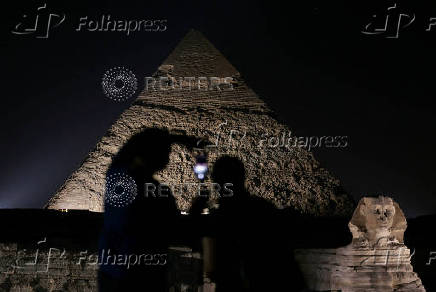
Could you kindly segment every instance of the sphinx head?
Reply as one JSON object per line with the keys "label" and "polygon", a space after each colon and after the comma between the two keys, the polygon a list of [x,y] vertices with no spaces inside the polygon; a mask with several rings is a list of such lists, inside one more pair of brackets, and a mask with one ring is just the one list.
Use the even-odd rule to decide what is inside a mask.
{"label": "sphinx head", "polygon": [[358,243],[365,243],[371,246],[380,246],[395,242],[402,243],[404,232],[407,226],[406,220],[403,213],[397,204],[389,197],[380,196],[378,197],[365,197],[361,199],[353,215],[353,217],[349,224],[350,229],[353,234],[353,242]]}
{"label": "sphinx head", "polygon": [[377,232],[384,232],[388,231],[392,226],[395,213],[395,208],[393,204],[393,200],[388,197],[381,196],[377,198],[363,198],[363,204],[360,205],[359,210],[362,216],[366,217],[366,221],[365,224],[366,230],[373,230]]}

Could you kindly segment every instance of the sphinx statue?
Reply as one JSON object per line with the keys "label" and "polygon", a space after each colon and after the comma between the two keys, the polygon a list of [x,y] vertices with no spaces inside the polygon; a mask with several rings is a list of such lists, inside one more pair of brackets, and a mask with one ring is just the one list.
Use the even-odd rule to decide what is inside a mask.
{"label": "sphinx statue", "polygon": [[407,227],[406,219],[398,204],[391,198],[383,196],[378,197],[364,197],[359,202],[348,225],[353,237],[349,245],[333,249],[300,249],[295,251],[295,257],[305,278],[306,286],[312,291],[331,291],[354,292],[360,291],[373,292],[426,292],[418,276],[413,270],[410,251],[404,244],[404,233]]}
{"label": "sphinx statue", "polygon": [[404,233],[407,227],[406,219],[398,204],[388,197],[380,196],[375,198],[369,197],[365,197],[361,199],[357,207],[349,224],[349,228],[353,236],[352,244],[356,247],[360,246],[379,247],[400,244],[404,244]]}

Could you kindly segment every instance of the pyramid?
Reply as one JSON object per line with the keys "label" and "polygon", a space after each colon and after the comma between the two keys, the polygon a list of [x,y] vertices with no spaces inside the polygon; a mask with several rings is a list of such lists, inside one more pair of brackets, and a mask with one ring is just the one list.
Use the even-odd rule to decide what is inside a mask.
{"label": "pyramid", "polygon": [[[50,209],[83,209],[98,212],[103,212],[105,176],[113,158],[129,138],[147,128],[159,128],[189,136],[200,137],[213,142],[216,147],[209,155],[209,160],[212,167],[215,160],[222,155],[229,155],[237,157],[244,163],[246,171],[246,187],[252,194],[263,198],[271,202],[278,208],[291,207],[303,213],[317,216],[332,215],[351,215],[354,203],[341,187],[340,182],[318,163],[312,153],[301,147],[274,147],[264,142],[269,137],[288,137],[290,129],[274,119],[273,113],[267,106],[244,82],[237,71],[200,32],[192,30],[184,38],[159,68],[154,76],[169,76],[177,79],[185,77],[232,77],[231,88],[219,90],[206,90],[194,87],[187,90],[143,90],[127,110],[125,110],[87,157],[83,163],[68,179],[45,206]],[[196,181],[192,170],[195,162],[192,152],[183,145],[172,144],[168,166],[156,175],[161,182],[177,184]],[[180,211],[188,211],[192,200],[192,195],[187,194],[175,197]]]}

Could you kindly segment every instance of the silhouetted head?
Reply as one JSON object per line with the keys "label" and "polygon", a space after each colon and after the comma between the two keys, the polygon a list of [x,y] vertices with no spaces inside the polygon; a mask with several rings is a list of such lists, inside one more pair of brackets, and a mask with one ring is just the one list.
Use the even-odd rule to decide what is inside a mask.
{"label": "silhouetted head", "polygon": [[223,186],[224,184],[233,183],[233,190],[238,192],[245,190],[245,168],[241,160],[237,158],[229,156],[222,156],[214,163],[213,167],[213,171],[211,176],[213,181]]}
{"label": "silhouetted head", "polygon": [[165,167],[168,163],[169,159],[170,147],[172,142],[168,131],[159,129],[151,128],[153,129],[147,129],[131,137],[114,158],[112,163],[112,167],[119,168],[126,168],[132,175],[149,176]]}

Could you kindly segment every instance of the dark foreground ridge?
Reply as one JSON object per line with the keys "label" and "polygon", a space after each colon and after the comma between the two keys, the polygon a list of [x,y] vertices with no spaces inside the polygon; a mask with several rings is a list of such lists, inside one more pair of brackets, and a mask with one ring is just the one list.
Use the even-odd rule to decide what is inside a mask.
{"label": "dark foreground ridge", "polygon": [[[36,291],[46,291],[41,289],[46,289],[50,291],[97,291],[97,275],[98,265],[92,264],[98,252],[98,241],[103,222],[103,213],[75,210],[62,211],[33,209],[0,209],[0,219],[4,224],[2,230],[0,248],[0,291],[9,291],[13,288],[31,286]],[[281,254],[281,258],[290,258],[294,248],[331,248],[349,244],[351,237],[347,226],[348,218],[313,218],[297,215],[287,210],[280,210],[275,216],[276,224],[272,225],[271,234],[276,234],[282,242],[277,246],[287,246],[283,251],[289,254]],[[179,230],[172,237],[168,258],[168,280],[173,287],[189,284],[191,288],[202,286],[202,254],[197,243],[202,232],[197,233],[192,230],[205,230],[211,223],[193,222],[191,216],[180,215],[177,225],[173,230]],[[425,216],[409,220],[405,237],[406,243],[415,253],[412,260],[415,271],[419,274],[427,291],[436,291],[434,276],[436,270],[436,260],[427,266],[430,251],[436,250],[436,241],[429,231],[433,230],[436,216]],[[292,272],[292,282],[299,283],[298,272],[287,266],[287,262],[283,262],[282,270]],[[39,254],[35,265],[27,265],[34,262],[38,250]],[[261,253],[270,253],[272,250],[262,250]],[[51,247],[51,255],[47,256]]]}

